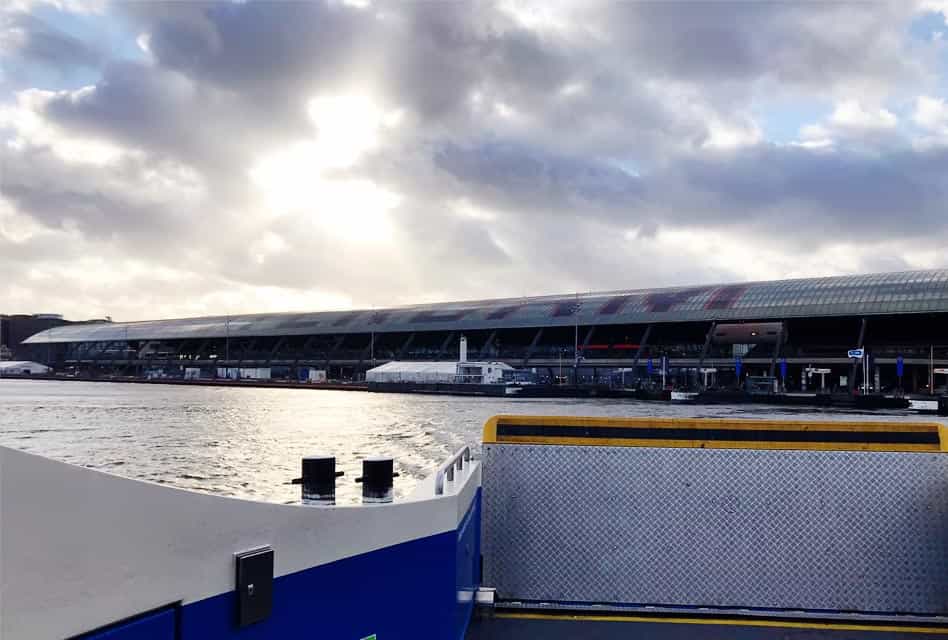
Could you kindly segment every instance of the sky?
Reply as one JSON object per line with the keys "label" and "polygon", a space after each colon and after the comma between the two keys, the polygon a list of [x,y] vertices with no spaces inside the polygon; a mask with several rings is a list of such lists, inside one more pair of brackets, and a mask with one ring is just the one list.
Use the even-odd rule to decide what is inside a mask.
{"label": "sky", "polygon": [[8,0],[0,5],[0,313],[62,313],[74,319],[110,316],[122,320],[232,313],[382,307],[425,302],[943,267],[948,263],[948,1],[904,0],[889,3],[537,2],[146,2]]}

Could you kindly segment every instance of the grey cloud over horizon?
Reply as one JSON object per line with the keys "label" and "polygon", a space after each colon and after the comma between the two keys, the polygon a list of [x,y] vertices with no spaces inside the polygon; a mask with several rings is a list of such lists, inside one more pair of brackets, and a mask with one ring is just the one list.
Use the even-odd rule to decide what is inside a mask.
{"label": "grey cloud over horizon", "polygon": [[[78,65],[97,78],[79,90],[38,75],[35,86],[0,100],[0,266],[9,310],[57,309],[70,315],[144,319],[157,315],[389,305],[440,299],[475,298],[947,265],[948,221],[941,206],[948,186],[948,110],[924,118],[945,124],[922,131],[910,116],[919,96],[941,96],[942,46],[906,35],[921,11],[909,3],[860,4],[602,3],[511,5],[478,2],[351,5],[333,0],[322,3],[117,3],[95,19],[115,21],[141,49],[137,57],[107,51],[21,10],[1,14],[0,46],[60,77]],[[794,124],[797,139],[771,139],[772,122],[801,106],[821,116]],[[30,70],[13,61],[13,73],[26,78]]]}

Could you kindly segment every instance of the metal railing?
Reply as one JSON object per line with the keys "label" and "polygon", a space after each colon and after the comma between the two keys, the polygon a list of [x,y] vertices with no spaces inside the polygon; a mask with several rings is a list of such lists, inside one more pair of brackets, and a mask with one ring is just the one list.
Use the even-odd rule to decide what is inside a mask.
{"label": "metal railing", "polygon": [[435,480],[435,495],[443,495],[445,479],[453,482],[455,474],[455,467],[458,471],[463,470],[464,462],[469,462],[471,459],[470,447],[466,445],[461,448],[450,458],[439,467],[436,473]]}

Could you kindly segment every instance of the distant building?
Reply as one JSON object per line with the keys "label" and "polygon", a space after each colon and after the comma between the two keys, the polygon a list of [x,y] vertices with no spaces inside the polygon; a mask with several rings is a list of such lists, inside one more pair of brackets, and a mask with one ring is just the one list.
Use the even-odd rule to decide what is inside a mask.
{"label": "distant building", "polygon": [[[737,388],[747,376],[777,377],[788,390],[812,390],[826,385],[828,390],[851,390],[864,381],[874,389],[916,391],[945,388],[948,376],[948,269],[817,278],[712,284],[430,304],[396,308],[296,313],[272,313],[46,327],[26,341],[38,357],[19,357],[87,372],[141,374],[159,368],[171,376],[183,377],[185,368],[200,368],[208,378],[219,368],[271,368],[273,378],[300,379],[302,369],[326,370],[330,379],[363,379],[368,371],[388,362],[441,363],[432,368],[454,377],[461,336],[466,336],[471,362],[503,362],[516,369],[530,369],[540,381],[610,381],[616,371],[622,384],[663,384],[676,387],[715,386]],[[864,346],[869,359],[858,363],[849,351]]]}
{"label": "distant building", "polygon": [[[65,320],[61,314],[42,313],[44,314],[0,314],[0,360],[20,360],[24,361],[33,360],[45,362],[50,359],[49,349],[32,345],[24,344],[28,337],[40,332],[51,330],[55,336],[55,328],[79,323]],[[98,319],[90,322],[104,322]]]}

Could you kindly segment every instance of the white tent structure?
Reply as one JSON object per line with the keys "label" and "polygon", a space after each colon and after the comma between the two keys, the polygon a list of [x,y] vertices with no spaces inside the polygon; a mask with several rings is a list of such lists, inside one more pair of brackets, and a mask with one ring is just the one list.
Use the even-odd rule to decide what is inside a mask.
{"label": "white tent structure", "polygon": [[0,361],[0,377],[6,376],[39,375],[49,373],[50,368],[45,365],[39,363],[28,361]]}
{"label": "white tent structure", "polygon": [[366,381],[372,383],[403,383],[448,384],[460,383],[473,384],[500,384],[512,378],[511,374],[514,368],[502,362],[418,362],[392,361],[374,368],[366,372]]}
{"label": "white tent structure", "polygon": [[438,384],[455,383],[457,375],[457,362],[405,362],[393,361],[366,371],[366,382],[396,383],[405,382]]}

